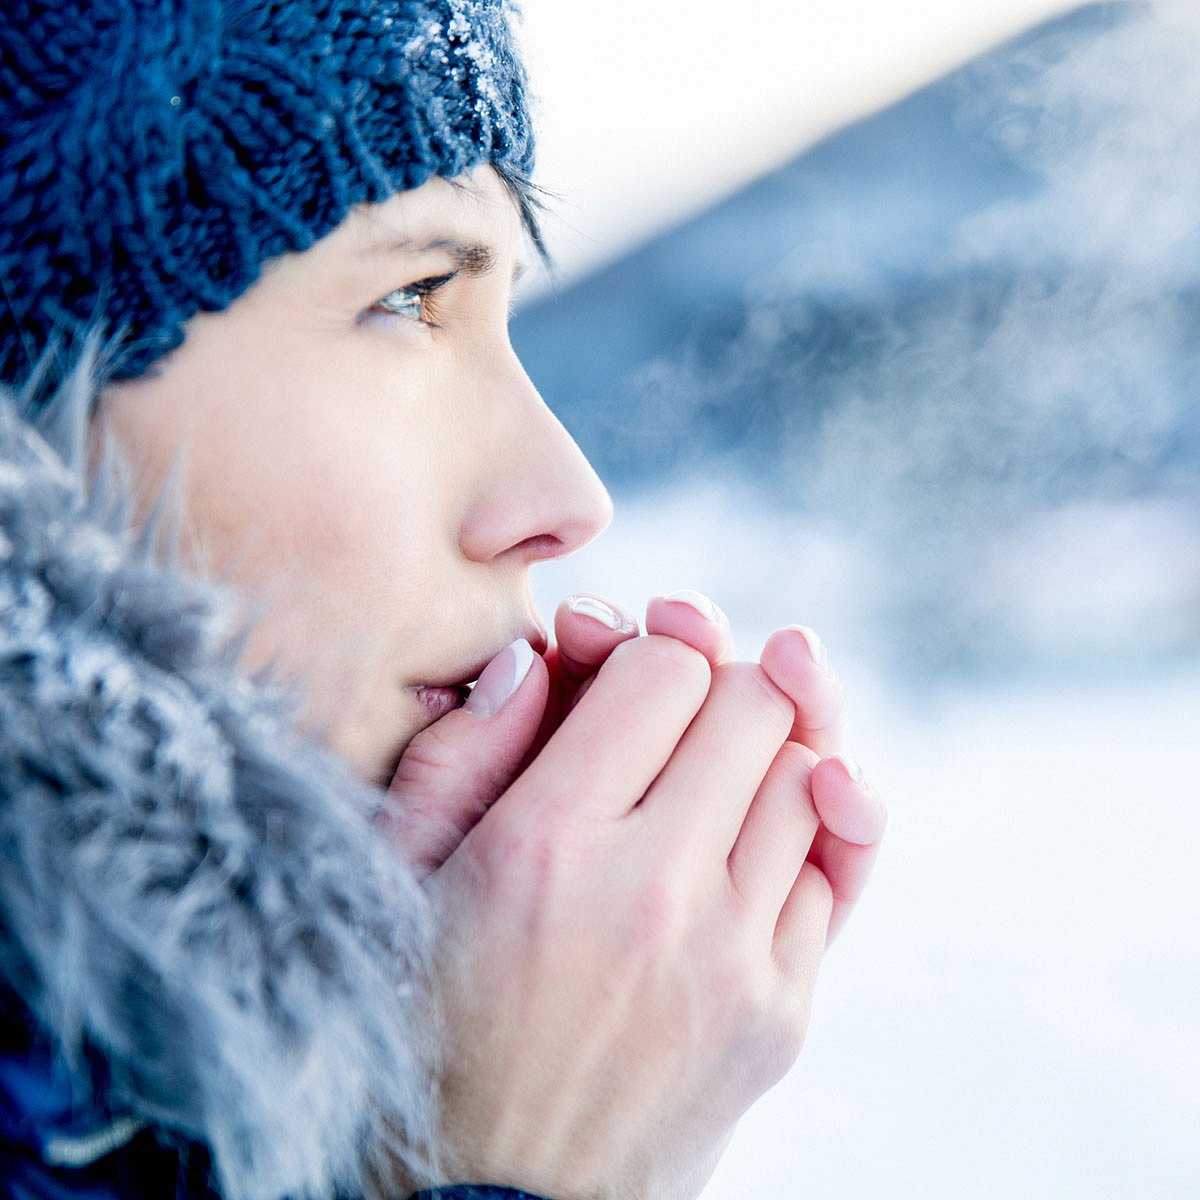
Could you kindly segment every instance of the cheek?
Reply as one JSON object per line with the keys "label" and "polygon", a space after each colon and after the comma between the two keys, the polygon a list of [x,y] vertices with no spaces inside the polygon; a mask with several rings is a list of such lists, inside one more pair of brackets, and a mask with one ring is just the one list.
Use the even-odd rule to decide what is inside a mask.
{"label": "cheek", "polygon": [[[233,507],[228,496],[218,495],[228,547],[235,552],[231,577],[236,587],[265,601],[263,617],[246,649],[245,665],[250,671],[273,661],[304,682],[303,721],[322,731],[348,760],[368,774],[379,768],[378,754],[415,733],[420,712],[408,712],[409,699],[399,686],[421,653],[427,653],[433,613],[444,604],[454,582],[454,540],[449,498],[420,455],[407,454],[375,438],[364,443],[343,433],[327,437],[316,452],[305,438],[297,458],[282,454]],[[255,541],[238,565],[235,550],[249,527]]]}
{"label": "cheek", "polygon": [[392,736],[402,713],[385,711],[395,700],[397,671],[407,656],[429,651],[423,640],[432,614],[451,602],[460,585],[458,535],[469,472],[446,400],[452,384],[404,370],[404,389],[395,386],[402,367],[393,356],[321,354],[291,344],[288,358],[240,375],[229,365],[252,360],[223,346],[221,356],[183,360],[172,378],[140,386],[112,404],[115,431],[149,500],[182,453],[187,545],[200,572],[223,579],[260,606],[245,663],[249,670],[273,662],[310,683],[308,714],[322,725],[368,729],[377,718]]}
{"label": "cheek", "polygon": [[209,564],[238,578],[318,602],[326,620],[338,613],[366,617],[362,605],[396,603],[444,554],[453,537],[453,499],[431,473],[427,458],[373,431],[344,424],[320,427],[304,432],[298,424],[274,442],[267,454],[236,455],[193,475],[192,514],[219,560]]}

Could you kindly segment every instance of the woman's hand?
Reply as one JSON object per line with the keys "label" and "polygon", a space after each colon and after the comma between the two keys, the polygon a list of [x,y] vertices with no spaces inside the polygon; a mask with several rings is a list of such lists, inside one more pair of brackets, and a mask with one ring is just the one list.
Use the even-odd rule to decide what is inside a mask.
{"label": "woman's hand", "polygon": [[[534,761],[427,883],[442,919],[441,998],[450,1034],[442,1081],[449,1174],[517,1185],[557,1199],[691,1196],[700,1189],[742,1111],[787,1070],[799,1049],[836,895],[821,869],[809,859],[820,825],[812,782],[824,773],[830,810],[858,835],[868,828],[862,798],[839,764],[820,768],[815,753],[787,739],[797,724],[796,705],[760,665],[710,661],[678,638],[655,635],[620,644]],[[797,634],[784,631],[780,666],[788,666]]]}
{"label": "woman's hand", "polygon": [[824,947],[833,897],[821,873],[804,862],[819,822],[808,790],[813,754],[787,742],[795,707],[756,664],[723,664],[716,668],[683,642],[657,634],[619,645],[536,759],[429,880],[430,895],[443,918],[439,985],[450,1032],[443,1080],[449,1174],[511,1184],[561,1200],[695,1195],[742,1111],[789,1067],[802,1042],[815,975]]}
{"label": "woman's hand", "polygon": [[[513,787],[525,751],[475,791],[479,807],[429,863],[428,888],[444,920],[441,990],[450,1034],[443,1083],[450,1175],[517,1184],[559,1198],[695,1195],[740,1113],[788,1068],[802,1040],[813,982],[831,922],[840,924],[864,884],[883,823],[882,805],[845,759],[825,759],[791,739],[806,737],[826,751],[836,743],[842,691],[814,634],[794,628],[773,635],[758,666],[729,663],[731,642],[725,617],[695,593],[652,601],[644,640],[628,617],[584,603],[563,604],[556,618],[557,653],[535,662],[512,696],[510,717],[454,713],[421,737],[457,718],[464,737],[495,721],[525,747],[545,745]],[[539,707],[549,713],[537,735]]]}
{"label": "woman's hand", "polygon": [[[387,817],[401,850],[423,876],[440,866],[558,727],[617,645],[640,635],[637,619],[622,606],[594,595],[579,594],[560,602],[554,620],[555,642],[543,659],[533,657],[523,678],[513,679],[512,651],[505,651],[487,673],[496,687],[486,705],[475,704],[448,715],[415,738],[404,755],[391,786]],[[852,761],[838,754],[843,693],[822,641],[812,630],[797,626],[773,634],[759,659],[765,670],[794,703],[796,714],[790,739],[839,762],[822,766],[815,777],[815,801],[824,820],[809,859],[826,873],[836,898],[831,936],[837,933],[868,878],[885,821],[883,805]],[[727,617],[711,600],[691,590],[652,599],[646,611],[647,632],[676,638],[700,652],[713,667],[732,659],[732,638]]]}

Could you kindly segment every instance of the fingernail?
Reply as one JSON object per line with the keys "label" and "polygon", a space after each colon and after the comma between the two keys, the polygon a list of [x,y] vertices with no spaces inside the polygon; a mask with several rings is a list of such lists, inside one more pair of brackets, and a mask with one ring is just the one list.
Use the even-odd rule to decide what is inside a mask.
{"label": "fingernail", "polygon": [[614,632],[627,628],[628,622],[612,607],[603,601],[591,596],[575,596],[568,601],[568,608],[571,613],[584,616],[594,620]]}
{"label": "fingernail", "polygon": [[475,716],[485,718],[496,715],[516,692],[528,674],[534,658],[532,647],[525,639],[518,639],[498,654],[483,671],[464,705],[465,710]]}
{"label": "fingernail", "polygon": [[686,604],[692,608],[705,619],[716,624],[720,618],[720,613],[716,606],[710,599],[698,592],[690,589],[683,589],[668,594],[663,597],[666,601]]}
{"label": "fingernail", "polygon": [[840,763],[852,782],[866,790],[871,790],[869,785],[861,768],[855,760],[847,755],[840,753],[828,756],[832,759]]}
{"label": "fingernail", "polygon": [[879,795],[866,780],[861,769],[853,759],[841,753],[829,756],[840,764],[853,786],[857,788],[859,795],[852,803],[840,805],[831,815],[835,823],[827,825],[835,837],[852,845],[871,846],[879,842],[886,828],[888,819],[887,806]]}
{"label": "fingernail", "polygon": [[828,652],[822,640],[812,628],[797,625],[787,627],[797,633],[804,639],[813,662],[822,672],[828,674],[829,670],[829,661]]}

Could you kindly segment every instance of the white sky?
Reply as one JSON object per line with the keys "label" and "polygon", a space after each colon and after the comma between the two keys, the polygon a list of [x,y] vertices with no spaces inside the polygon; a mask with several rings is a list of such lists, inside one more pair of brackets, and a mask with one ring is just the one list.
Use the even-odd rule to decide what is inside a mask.
{"label": "white sky", "polygon": [[1071,0],[523,0],[525,45],[539,118],[539,182],[563,198],[547,230],[564,280],[625,250],[655,231],[727,194],[842,124],[885,106],[1018,31],[1078,4]]}

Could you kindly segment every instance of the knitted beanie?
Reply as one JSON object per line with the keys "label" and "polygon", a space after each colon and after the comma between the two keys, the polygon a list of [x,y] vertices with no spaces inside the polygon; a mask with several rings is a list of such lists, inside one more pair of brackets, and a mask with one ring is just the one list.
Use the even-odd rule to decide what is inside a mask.
{"label": "knitted beanie", "polygon": [[21,385],[41,360],[42,376],[66,373],[86,331],[97,325],[120,342],[108,368],[111,379],[133,378],[183,341],[183,324],[198,311],[222,311],[255,282],[268,259],[304,249],[339,225],[351,208],[490,161],[509,179],[528,179],[533,147],[523,71],[512,39],[510,0],[9,0],[0,27],[0,382]]}

